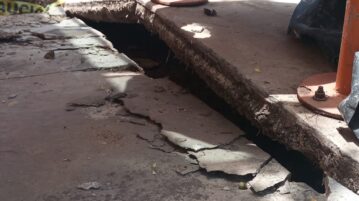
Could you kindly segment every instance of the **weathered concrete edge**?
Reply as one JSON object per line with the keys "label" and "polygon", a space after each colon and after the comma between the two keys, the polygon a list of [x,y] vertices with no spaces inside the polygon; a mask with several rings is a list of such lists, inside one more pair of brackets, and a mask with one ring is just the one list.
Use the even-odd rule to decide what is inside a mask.
{"label": "weathered concrete edge", "polygon": [[[356,192],[359,190],[359,163],[349,156],[342,153],[336,145],[322,137],[325,134],[301,120],[290,110],[286,108],[284,104],[268,96],[268,95],[239,72],[236,72],[235,67],[195,40],[193,40],[181,30],[172,22],[153,12],[143,4],[139,3],[129,9],[123,9],[122,1],[116,1],[116,10],[112,11],[108,11],[109,7],[105,11],[97,10],[85,10],[82,6],[80,13],[76,11],[76,4],[65,8],[69,13],[82,18],[96,21],[109,22],[139,22],[152,32],[157,33],[162,40],[166,43],[177,56],[197,73],[199,77],[205,81],[212,90],[234,108],[242,115],[249,119],[252,123],[263,131],[262,133],[294,150],[300,151],[321,167],[325,172],[350,189]],[[137,19],[127,18],[118,18],[114,21],[100,15],[96,12],[107,12],[109,13],[120,12],[117,16],[133,16]],[[98,3],[103,5],[103,1]]]}
{"label": "weathered concrete edge", "polygon": [[136,1],[132,0],[126,0],[116,1],[108,0],[100,1],[102,0],[96,1],[97,0],[89,2],[73,3],[65,3],[66,13],[71,16],[75,16],[89,20],[97,22],[122,23],[132,23],[137,22],[138,18],[135,14],[136,7],[137,5]]}

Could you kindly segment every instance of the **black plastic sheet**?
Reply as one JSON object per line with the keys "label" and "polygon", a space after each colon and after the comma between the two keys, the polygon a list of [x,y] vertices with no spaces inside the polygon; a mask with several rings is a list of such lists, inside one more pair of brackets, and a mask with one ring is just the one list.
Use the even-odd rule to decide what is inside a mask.
{"label": "black plastic sheet", "polygon": [[294,11],[288,27],[288,33],[293,35],[301,39],[306,40],[314,40],[320,47],[323,51],[329,58],[331,62],[336,63],[338,62],[340,47],[342,30],[344,19],[346,3],[346,0],[302,0],[298,5]]}

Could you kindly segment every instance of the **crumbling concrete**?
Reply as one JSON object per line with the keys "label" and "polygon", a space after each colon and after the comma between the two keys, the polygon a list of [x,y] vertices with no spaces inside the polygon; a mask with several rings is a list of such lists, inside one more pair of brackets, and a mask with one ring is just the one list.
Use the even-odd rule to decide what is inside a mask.
{"label": "crumbling concrete", "polygon": [[[288,181],[290,173],[267,153],[262,150],[250,141],[246,139],[244,133],[226,144],[219,144],[214,147],[205,142],[199,141],[188,137],[191,133],[182,132],[173,134],[161,129],[167,124],[171,124],[169,119],[158,118],[156,110],[161,110],[160,114],[172,110],[173,105],[184,107],[189,106],[192,114],[188,116],[180,113],[174,113],[170,112],[171,118],[175,122],[186,122],[186,125],[178,124],[176,128],[181,130],[181,127],[196,127],[191,124],[196,124],[197,118],[194,114],[206,112],[213,115],[206,115],[200,122],[212,122],[212,117],[218,120],[221,124],[211,126],[212,129],[223,127],[228,128],[227,124],[222,121],[215,115],[213,110],[204,105],[202,106],[189,93],[175,93],[184,90],[165,79],[157,79],[155,80],[139,75],[126,78],[109,78],[115,93],[127,95],[121,95],[124,106],[130,113],[147,120],[158,127],[160,133],[166,137],[169,141],[166,141],[156,134],[146,133],[139,133],[138,136],[157,149],[169,154],[176,154],[177,157],[186,158],[187,162],[176,165],[175,171],[179,174],[184,176],[196,172],[201,168],[210,173],[224,173],[229,177],[238,177],[245,181],[249,179],[249,185],[256,196],[264,196],[263,199],[272,199],[265,196],[280,194],[285,197],[275,199],[302,200],[310,199],[319,200],[325,200],[323,195],[316,192],[307,185]],[[196,136],[202,139],[208,138],[217,140],[219,139],[208,136],[213,134],[206,132],[199,132]],[[162,147],[168,147],[168,143],[175,147],[171,151],[165,151]],[[130,85],[126,87],[122,87],[124,82],[120,80],[130,80]],[[178,148],[184,149],[188,153],[177,154]],[[173,94],[176,94],[178,101],[172,100]],[[196,150],[198,145],[208,145]],[[231,191],[231,187],[225,186],[226,191]],[[243,183],[247,186],[246,182],[238,182],[239,187]],[[157,86],[166,86],[166,88],[160,88]],[[188,139],[190,145],[185,144]],[[294,188],[285,188],[290,185]],[[180,111],[187,111],[183,109]],[[193,156],[195,160],[191,159]]]}
{"label": "crumbling concrete", "polygon": [[[134,84],[126,87],[121,86],[127,90],[119,92],[128,94],[122,100],[131,113],[146,116],[152,121],[160,123],[161,134],[167,137],[169,141],[185,149],[189,149],[194,151],[198,151],[202,149],[212,148],[229,143],[245,133],[232,123],[223,119],[222,115],[214,111],[208,106],[203,104],[202,102],[195,98],[184,89],[175,85],[168,80],[155,80],[150,78],[137,76],[132,78]],[[209,122],[206,126],[202,125],[204,121]],[[142,86],[148,86],[146,89]],[[177,119],[175,122],[173,118]],[[172,118],[168,118],[170,115]]]}
{"label": "crumbling concrete", "polygon": [[276,161],[275,159],[271,159],[260,171],[253,180],[249,182],[250,187],[255,193],[259,194],[263,194],[277,190],[280,187],[285,184],[285,182],[289,179],[290,175],[290,172]]}
{"label": "crumbling concrete", "polygon": [[73,15],[78,16],[87,16],[87,19],[99,22],[100,21],[113,22],[132,23],[136,23],[138,19],[136,15],[136,8],[137,4],[135,1],[131,0],[111,1],[113,0],[99,1],[82,1],[70,0],[66,2],[66,8],[67,12]]}
{"label": "crumbling concrete", "polygon": [[255,176],[266,163],[270,159],[270,155],[264,152],[251,142],[244,138],[240,138],[237,143],[239,144],[239,150],[214,149],[199,151],[201,152],[190,152],[190,154],[195,156],[198,161],[200,166],[205,169],[209,172],[215,171],[219,171],[234,175],[245,176]]}
{"label": "crumbling concrete", "polygon": [[[331,67],[315,48],[309,47],[299,43],[287,37],[285,33],[290,16],[296,4],[272,1],[237,1],[211,2],[204,6],[189,8],[171,8],[152,4],[147,0],[137,0],[135,6],[118,12],[114,10],[115,15],[126,15],[133,16],[149,30],[158,34],[179,58],[183,61],[206,82],[208,86],[235,109],[263,131],[262,133],[284,144],[289,148],[300,151],[315,162],[330,175],[355,192],[359,190],[359,149],[357,145],[357,141],[348,135],[340,132],[341,128],[347,128],[343,122],[315,115],[300,105],[295,94],[296,88],[301,81],[308,76],[317,73],[332,71]],[[81,5],[89,4],[95,7],[107,7],[100,1],[96,1],[84,3],[80,1],[66,3],[65,7],[72,14],[80,16],[85,19],[107,22],[107,18],[100,14],[95,15],[91,8],[77,13],[76,8],[82,9]],[[203,37],[193,37],[197,34],[182,28],[194,23],[199,24],[211,33]],[[218,17],[209,17],[203,14],[203,7],[215,8],[218,13]],[[127,7],[120,1],[113,1],[117,7]],[[123,18],[119,18],[117,22],[123,22]]]}
{"label": "crumbling concrete", "polygon": [[[0,89],[0,160],[0,200],[12,201],[27,200],[47,201],[52,200],[66,201],[71,200],[131,200],[135,201],[152,200],[226,200],[263,201],[294,200],[291,195],[274,192],[261,197],[255,195],[249,190],[240,189],[235,181],[208,175],[198,170],[198,166],[181,147],[172,145],[161,133],[162,128],[174,128],[173,125],[184,127],[192,126],[196,132],[180,132],[206,140],[206,138],[223,150],[229,144],[238,144],[238,149],[254,157],[269,156],[250,142],[244,140],[243,132],[223,117],[167,79],[155,80],[146,77],[135,68],[127,68],[134,62],[123,58],[101,34],[87,35],[83,38],[69,37],[68,32],[53,31],[57,37],[39,37],[31,34],[32,26],[39,30],[43,30],[50,24],[77,22],[70,29],[91,29],[76,19],[58,18],[56,22],[50,22],[52,17],[45,14],[37,15],[21,15],[5,17],[7,23],[15,22],[20,25],[13,25],[14,30],[23,30],[20,34],[20,40],[1,42],[1,51],[0,62],[5,68],[1,68]],[[88,62],[79,69],[76,65],[82,50],[93,51],[88,58],[113,58],[115,64],[127,61],[126,65],[109,66],[96,62]],[[72,50],[74,55],[64,54],[60,59],[54,49],[66,46]],[[52,60],[43,57],[50,49],[55,51]],[[161,108],[162,113],[169,111],[164,119],[153,107]],[[155,144],[161,151],[149,149],[148,144]],[[90,44],[97,39],[102,45]],[[165,146],[175,149],[163,152]],[[37,55],[32,55],[31,49],[36,49]],[[104,55],[102,49],[112,50]],[[138,97],[144,98],[138,105],[132,103],[139,103]],[[210,151],[214,148],[205,148],[201,151]],[[27,62],[35,57],[37,62]],[[161,103],[162,107],[153,105],[157,102]],[[5,24],[6,29],[12,28],[9,24]],[[47,31],[39,34],[49,34]],[[114,57],[107,57],[109,53]],[[247,164],[243,161],[242,166]],[[191,115],[187,114],[191,110]]]}

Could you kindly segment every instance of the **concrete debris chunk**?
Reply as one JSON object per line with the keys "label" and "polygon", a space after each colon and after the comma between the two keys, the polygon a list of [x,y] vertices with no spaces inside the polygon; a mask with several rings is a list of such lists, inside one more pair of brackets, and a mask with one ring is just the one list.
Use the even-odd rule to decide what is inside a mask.
{"label": "concrete debris chunk", "polygon": [[180,133],[175,132],[171,131],[163,130],[161,132],[162,135],[166,136],[169,141],[181,147],[186,149],[190,149],[196,151],[207,148],[214,148],[218,146],[216,145],[210,144],[206,142],[192,138],[188,136],[184,135]]}
{"label": "concrete debris chunk", "polygon": [[330,177],[326,177],[324,181],[326,189],[326,191],[327,201],[359,201],[359,195],[353,192],[342,185],[332,178]]}
{"label": "concrete debris chunk", "polygon": [[101,184],[98,182],[85,182],[87,183],[83,183],[77,186],[78,189],[87,191],[90,190],[97,190],[101,188]]}
{"label": "concrete debris chunk", "polygon": [[229,174],[233,174],[242,176],[249,175],[253,175],[257,174],[261,167],[266,162],[270,159],[270,155],[263,151],[255,145],[249,141],[243,138],[238,141],[241,145],[239,150],[231,151],[233,150],[215,149],[205,150],[197,152],[190,152],[190,154],[196,157],[199,163],[200,167],[206,169],[207,172],[220,171]]}
{"label": "concrete debris chunk", "polygon": [[249,182],[250,188],[252,191],[256,193],[273,192],[281,186],[285,184],[286,180],[290,177],[290,172],[276,161],[275,159],[271,159],[268,164],[265,165],[256,176],[254,179]]}

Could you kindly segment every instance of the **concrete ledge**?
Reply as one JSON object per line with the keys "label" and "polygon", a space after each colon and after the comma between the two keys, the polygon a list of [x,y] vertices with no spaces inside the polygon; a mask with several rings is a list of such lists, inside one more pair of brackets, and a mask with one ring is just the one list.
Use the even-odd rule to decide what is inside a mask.
{"label": "concrete ledge", "polygon": [[[358,142],[352,135],[347,133],[347,127],[343,122],[315,115],[301,106],[296,99],[295,90],[301,80],[312,74],[333,71],[332,67],[315,48],[301,43],[292,39],[285,34],[288,21],[295,4],[283,3],[267,0],[259,0],[247,1],[234,1],[212,2],[204,7],[215,8],[220,16],[214,18],[203,15],[203,7],[185,8],[170,8],[151,4],[147,1],[142,1],[132,4],[127,10],[128,1],[112,1],[111,5],[116,5],[113,11],[107,7],[105,12],[99,8],[107,6],[102,1],[86,2],[68,2],[65,7],[69,13],[86,19],[107,22],[126,22],[126,16],[134,16],[136,20],[132,18],[128,22],[140,22],[149,30],[158,34],[175,53],[178,57],[194,70],[216,93],[263,131],[262,133],[286,145],[289,149],[293,149],[301,152],[318,164],[325,172],[355,192],[359,190],[359,153]],[[204,36],[198,34],[196,30],[191,31],[191,26],[198,26],[203,27]],[[91,6],[85,6],[86,10],[81,6],[86,4]]]}
{"label": "concrete ledge", "polygon": [[66,10],[70,13],[74,14],[78,16],[82,16],[89,20],[98,21],[114,22],[129,23],[134,23],[138,19],[135,13],[137,3],[132,0],[110,1],[106,0],[102,1],[86,1],[66,0]]}

